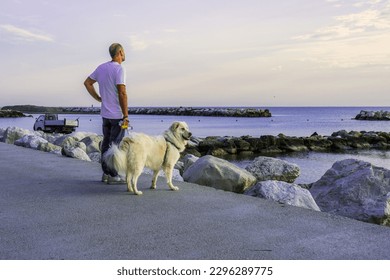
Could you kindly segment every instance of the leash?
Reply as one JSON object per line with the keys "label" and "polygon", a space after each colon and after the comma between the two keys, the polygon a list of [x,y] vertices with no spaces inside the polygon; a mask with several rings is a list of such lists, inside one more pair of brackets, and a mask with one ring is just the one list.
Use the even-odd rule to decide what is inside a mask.
{"label": "leash", "polygon": [[133,126],[132,126],[128,124],[127,125],[122,122],[124,121],[120,121],[119,124],[119,125],[121,128],[121,130],[114,142],[114,143],[118,145],[125,136],[129,136],[130,135],[130,131],[133,130]]}

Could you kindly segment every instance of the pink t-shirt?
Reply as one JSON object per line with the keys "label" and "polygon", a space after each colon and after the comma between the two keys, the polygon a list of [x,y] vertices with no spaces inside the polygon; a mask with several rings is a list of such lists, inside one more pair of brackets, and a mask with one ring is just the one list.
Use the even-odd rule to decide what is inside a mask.
{"label": "pink t-shirt", "polygon": [[118,95],[117,85],[126,85],[126,72],[124,67],[119,63],[110,61],[99,65],[93,73],[89,77],[97,82],[99,86],[99,92],[102,99],[101,112],[101,116],[105,118],[112,119],[121,119],[123,116],[122,111],[120,107]]}

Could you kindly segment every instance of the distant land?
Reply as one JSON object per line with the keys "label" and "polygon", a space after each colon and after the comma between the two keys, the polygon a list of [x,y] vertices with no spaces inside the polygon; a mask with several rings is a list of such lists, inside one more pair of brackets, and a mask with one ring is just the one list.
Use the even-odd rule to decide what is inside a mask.
{"label": "distant land", "polygon": [[[268,109],[248,108],[236,108],[214,107],[129,107],[128,114],[139,115],[164,115],[187,116],[205,116],[228,117],[272,117],[271,113]],[[52,113],[57,114],[100,114],[100,107],[50,107],[31,105],[14,105],[12,106],[4,106],[1,110],[11,110],[23,112],[23,113],[36,114]]]}

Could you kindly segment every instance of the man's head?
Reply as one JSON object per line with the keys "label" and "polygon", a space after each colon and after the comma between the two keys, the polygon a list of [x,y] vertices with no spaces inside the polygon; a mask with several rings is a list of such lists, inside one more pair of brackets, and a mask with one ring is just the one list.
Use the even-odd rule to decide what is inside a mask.
{"label": "man's head", "polygon": [[109,52],[112,59],[116,61],[119,59],[120,59],[120,62],[125,61],[125,53],[123,48],[121,44],[117,43],[113,43],[109,48]]}

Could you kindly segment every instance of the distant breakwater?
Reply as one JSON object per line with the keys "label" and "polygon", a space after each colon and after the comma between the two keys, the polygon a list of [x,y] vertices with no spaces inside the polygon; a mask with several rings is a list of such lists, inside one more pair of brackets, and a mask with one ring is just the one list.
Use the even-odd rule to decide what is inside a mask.
{"label": "distant breakwater", "polygon": [[363,120],[382,121],[389,121],[390,119],[390,112],[381,110],[382,111],[371,111],[361,110],[361,112],[354,118],[357,120]]}
{"label": "distant breakwater", "polygon": [[[271,113],[268,109],[248,108],[233,108],[211,107],[130,107],[128,111],[129,114],[138,115],[162,115],[185,116],[204,116],[227,117],[272,117]],[[100,114],[100,108],[96,107],[49,107],[30,105],[17,105],[15,106],[6,106],[1,109],[6,110],[15,110],[27,113],[46,113],[69,114]]]}
{"label": "distant breakwater", "polygon": [[19,111],[11,110],[0,110],[0,118],[15,118],[26,117],[30,117]]}
{"label": "distant breakwater", "polygon": [[382,132],[348,131],[343,130],[335,132],[330,136],[325,136],[314,134],[308,137],[293,137],[280,134],[278,136],[266,135],[258,137],[245,136],[237,137],[209,137],[198,139],[196,145],[189,146],[185,152],[198,156],[211,155],[221,157],[236,155],[245,157],[257,155],[278,154],[282,154],[294,152],[306,152],[310,151],[317,152],[345,152],[353,150],[375,149],[382,150],[390,150],[390,133]]}

